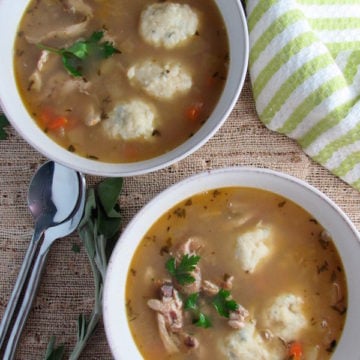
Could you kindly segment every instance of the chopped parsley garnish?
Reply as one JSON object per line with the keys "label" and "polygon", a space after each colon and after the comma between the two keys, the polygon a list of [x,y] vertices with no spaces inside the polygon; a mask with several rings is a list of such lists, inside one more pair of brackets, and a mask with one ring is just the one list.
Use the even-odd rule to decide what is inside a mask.
{"label": "chopped parsley garnish", "polygon": [[212,303],[219,315],[224,317],[229,318],[230,312],[231,311],[235,311],[237,310],[239,305],[237,304],[235,300],[229,299],[230,295],[230,291],[222,289],[220,289],[217,295],[216,295],[212,301]]}
{"label": "chopped parsley garnish", "polygon": [[190,274],[195,268],[200,259],[200,256],[192,255],[185,254],[181,259],[180,263],[176,264],[176,261],[174,257],[172,257],[167,261],[165,266],[168,271],[177,281],[180,285],[184,285],[193,283],[196,279]]}
{"label": "chopped parsley garnish", "polygon": [[199,314],[198,319],[193,322],[196,326],[204,328],[208,328],[212,326],[211,320],[210,320],[208,316],[201,312],[199,312]]}
{"label": "chopped parsley garnish", "polygon": [[114,47],[112,43],[108,41],[100,42],[104,35],[104,31],[96,31],[86,40],[79,40],[67,48],[62,48],[58,49],[41,44],[38,44],[38,47],[61,56],[62,62],[66,70],[74,77],[78,77],[83,75],[83,61],[91,57],[97,57],[102,59],[106,59],[116,53],[120,53],[120,51]]}
{"label": "chopped parsley garnish", "polygon": [[186,300],[184,304],[184,309],[187,310],[197,310],[198,308],[197,302],[199,297],[199,293],[194,293],[190,295],[189,296]]}
{"label": "chopped parsley garnish", "polygon": [[190,295],[189,295],[184,304],[184,309],[192,312],[194,316],[193,319],[193,324],[199,327],[208,328],[212,326],[212,324],[210,318],[205,314],[201,312],[198,304],[199,294],[200,293],[194,293]]}

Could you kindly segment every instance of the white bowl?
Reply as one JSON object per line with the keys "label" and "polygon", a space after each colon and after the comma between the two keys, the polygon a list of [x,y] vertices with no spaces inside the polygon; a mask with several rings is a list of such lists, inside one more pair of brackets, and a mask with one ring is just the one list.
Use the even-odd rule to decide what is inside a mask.
{"label": "white bowl", "polygon": [[148,230],[160,216],[176,204],[193,195],[207,190],[232,186],[249,187],[267,190],[280,195],[298,204],[317,219],[322,226],[329,232],[333,239],[344,265],[348,290],[348,306],[345,326],[340,340],[333,355],[331,360],[359,360],[360,312],[358,308],[360,303],[360,286],[358,277],[360,273],[360,237],[355,227],[339,207],[321,192],[303,181],[287,175],[269,170],[243,167],[216,170],[196,175],[172,186],[158,195],[143,208],[139,212],[132,220],[122,234],[112,254],[107,272],[104,293],[103,309],[105,329],[109,345],[115,359],[130,359],[134,360],[142,358],[133,340],[128,324],[125,307],[125,288],[128,271],[134,253],[142,238]]}
{"label": "white bowl", "polygon": [[241,4],[239,0],[215,0],[226,24],[229,39],[230,61],[227,80],[221,97],[211,116],[197,133],[184,143],[166,154],[149,160],[133,163],[113,164],[84,158],[68,151],[51,140],[37,125],[29,115],[20,98],[15,81],[13,64],[14,42],[20,20],[29,0],[1,0],[0,5],[0,46],[1,50],[0,83],[0,104],[9,120],[18,133],[32,146],[48,158],[67,166],[88,174],[108,176],[128,176],[142,174],[160,169],[180,160],[194,152],[213,136],[229,115],[237,100],[243,85],[246,74],[249,50],[246,20]]}

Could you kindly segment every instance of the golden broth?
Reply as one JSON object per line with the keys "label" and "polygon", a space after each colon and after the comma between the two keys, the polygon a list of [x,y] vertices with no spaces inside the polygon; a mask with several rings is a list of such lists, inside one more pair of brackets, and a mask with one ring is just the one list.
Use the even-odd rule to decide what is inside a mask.
{"label": "golden broth", "polygon": [[[287,344],[275,336],[270,339],[263,339],[266,346],[277,354],[272,359],[282,359],[290,358],[288,352],[291,341],[299,342],[302,347],[303,355],[302,359],[329,359],[340,337],[344,326],[347,301],[347,292],[345,276],[340,258],[331,239],[324,237],[324,229],[310,214],[296,204],[273,193],[256,189],[233,187],[198,194],[180,203],[162,215],[146,234],[138,247],[132,260],[126,286],[127,315],[131,332],[139,350],[145,359],[223,359],[227,357],[219,350],[225,338],[238,331],[229,327],[225,319],[218,316],[213,308],[205,306],[205,310],[212,321],[212,327],[206,329],[200,328],[185,320],[185,330],[196,337],[200,345],[198,350],[168,355],[159,336],[155,312],[146,305],[149,299],[158,298],[158,281],[171,278],[164,265],[178,244],[191,237],[200,237],[206,244],[199,251],[201,272],[203,277],[216,283],[226,274],[235,276],[231,296],[249,311],[251,319],[256,320],[256,327],[263,336],[265,328],[261,315],[272,299],[283,293],[295,293],[303,299],[302,312],[308,323],[297,338],[293,339]],[[242,270],[235,255],[234,247],[238,236],[259,225],[270,227],[273,241],[271,252],[260,262],[252,273]]]}
{"label": "golden broth", "polygon": [[[39,42],[43,45],[59,48],[68,47],[80,39],[88,39],[94,31],[103,30],[113,41],[114,46],[120,51],[106,59],[84,65],[81,85],[67,82],[72,77],[66,73],[59,56],[54,60],[52,54],[51,65],[45,65],[51,70],[41,71],[42,85],[40,92],[35,89],[32,75],[37,68],[42,51],[34,40],[30,43],[28,39],[41,39],[42,34],[46,34],[54,30],[77,24],[83,20],[81,14],[69,12],[64,1],[32,0],[29,5],[21,21],[15,45],[14,67],[19,91],[29,112],[36,122],[52,139],[65,148],[82,156],[108,162],[132,162],[144,160],[166,153],[181,144],[194,134],[207,119],[218,101],[226,80],[229,56],[227,33],[220,13],[214,1],[205,0],[175,1],[181,4],[189,4],[199,16],[199,30],[190,39],[180,46],[170,49],[148,45],[139,34],[139,20],[142,9],[155,1],[143,0],[86,0],[85,4],[91,7],[93,15],[89,21],[86,30],[80,35],[62,39],[55,37]],[[137,62],[149,58],[159,61],[170,59],[180,63],[188,70],[192,78],[192,86],[187,93],[177,94],[170,99],[157,99],[135,86],[131,85],[127,76],[127,69]],[[146,140],[141,137],[129,140],[109,138],[101,129],[101,124],[118,103],[129,101],[133,99],[139,99],[146,102],[155,110],[156,122],[151,138]],[[94,122],[91,118],[93,111],[101,121],[92,127],[85,124]]]}

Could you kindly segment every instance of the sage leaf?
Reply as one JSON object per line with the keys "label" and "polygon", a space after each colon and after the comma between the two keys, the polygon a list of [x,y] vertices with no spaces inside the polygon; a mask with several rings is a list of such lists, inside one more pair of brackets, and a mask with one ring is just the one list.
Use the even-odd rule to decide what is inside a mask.
{"label": "sage leaf", "polygon": [[0,117],[0,140],[5,140],[8,136],[4,128],[9,125],[9,121],[8,120],[4,114],[1,114]]}
{"label": "sage leaf", "polygon": [[121,192],[123,184],[123,178],[109,178],[99,184],[98,189],[97,188],[100,201],[105,212],[108,217],[120,217],[118,210],[113,211],[116,206],[118,199],[119,193]]}
{"label": "sage leaf", "polygon": [[[102,316],[102,305],[104,282],[109,258],[114,245],[119,235],[121,222],[120,209],[118,202],[119,196],[122,189],[123,180],[120,178],[110,178],[104,180],[95,188],[88,189],[85,207],[83,216],[77,230],[80,238],[83,242],[93,274],[94,280],[94,307],[90,315],[80,314],[77,323],[78,331],[76,344],[69,357],[69,360],[77,360],[94,332]],[[54,356],[58,354],[60,357],[45,360],[63,360],[63,354],[60,350],[54,349],[54,340],[47,346],[54,350]]]}

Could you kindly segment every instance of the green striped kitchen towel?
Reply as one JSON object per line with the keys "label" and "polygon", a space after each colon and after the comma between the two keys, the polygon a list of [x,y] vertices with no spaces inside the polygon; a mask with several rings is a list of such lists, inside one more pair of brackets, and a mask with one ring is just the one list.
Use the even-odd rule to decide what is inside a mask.
{"label": "green striped kitchen towel", "polygon": [[308,155],[360,191],[360,4],[360,0],[248,0],[246,8],[250,40],[250,74],[257,111],[262,122],[270,129],[284,134],[296,140]]}

